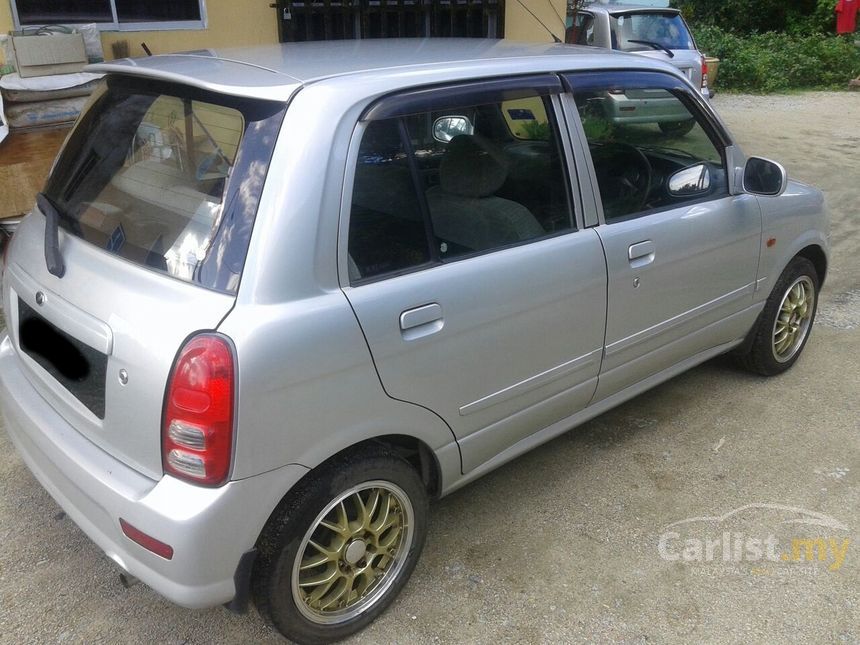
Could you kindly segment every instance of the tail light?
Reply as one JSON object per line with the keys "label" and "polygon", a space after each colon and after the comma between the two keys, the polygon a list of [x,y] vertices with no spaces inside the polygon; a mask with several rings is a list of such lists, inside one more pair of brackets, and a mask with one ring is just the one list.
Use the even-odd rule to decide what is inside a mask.
{"label": "tail light", "polygon": [[702,77],[701,88],[708,88],[708,66],[707,61],[703,56],[701,67]]}
{"label": "tail light", "polygon": [[232,347],[223,336],[207,333],[192,337],[180,350],[169,379],[166,392],[162,433],[162,459],[164,471],[176,477],[205,486],[215,487],[224,483],[228,477],[233,454],[235,373]]}

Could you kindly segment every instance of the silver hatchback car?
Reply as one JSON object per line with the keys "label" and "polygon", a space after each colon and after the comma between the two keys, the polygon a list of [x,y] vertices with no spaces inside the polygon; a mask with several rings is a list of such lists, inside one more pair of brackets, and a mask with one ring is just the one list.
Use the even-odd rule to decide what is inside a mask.
{"label": "silver hatchback car", "polygon": [[[796,362],[809,336],[828,262],[828,227],[821,192],[788,179],[779,164],[744,155],[719,118],[683,73],[649,58],[576,47],[473,40],[401,40],[302,44],[124,60],[93,67],[107,75],[67,140],[33,213],[23,220],[3,260],[3,303],[9,331],[0,344],[0,394],[7,430],[28,467],[71,517],[119,566],[171,600],[187,607],[255,605],[284,635],[301,642],[335,641],[366,626],[394,599],[414,569],[428,529],[428,499],[445,495],[530,449],[710,358],[731,351],[760,375],[779,374]],[[652,92],[695,123],[684,135],[663,132],[657,123],[616,123],[602,107],[617,91]]]}

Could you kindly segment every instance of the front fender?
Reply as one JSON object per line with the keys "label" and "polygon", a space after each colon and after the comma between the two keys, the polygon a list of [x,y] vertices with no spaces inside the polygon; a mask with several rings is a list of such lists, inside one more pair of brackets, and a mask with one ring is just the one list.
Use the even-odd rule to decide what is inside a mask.
{"label": "front fender", "polygon": [[830,244],[830,233],[829,220],[823,194],[815,188],[791,179],[786,190],[782,195],[771,197],[757,196],[762,212],[763,235],[757,283],[757,296],[760,301],[766,299],[779,276],[794,257],[809,247],[819,247],[829,266]]}

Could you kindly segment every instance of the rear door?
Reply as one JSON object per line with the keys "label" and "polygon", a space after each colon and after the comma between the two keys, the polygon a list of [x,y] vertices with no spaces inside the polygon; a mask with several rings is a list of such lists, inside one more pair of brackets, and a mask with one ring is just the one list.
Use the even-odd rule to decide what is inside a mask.
{"label": "rear door", "polygon": [[584,407],[592,397],[601,362],[606,304],[606,271],[599,237],[575,220],[568,174],[570,154],[554,116],[560,84],[555,76],[443,88],[436,93],[395,97],[370,109],[352,151],[353,189],[348,203],[349,227],[342,237],[344,290],[366,336],[382,382],[389,396],[431,408],[449,424],[460,442],[464,473],[473,469],[520,440]]}
{"label": "rear door", "polygon": [[[166,381],[178,349],[191,333],[216,328],[233,305],[262,184],[250,168],[265,170],[284,106],[223,96],[178,85],[109,76],[77,124],[56,164],[39,207],[20,224],[9,253],[3,292],[7,323],[23,374],[57,413],[102,449],[151,478],[161,477],[160,426]],[[60,263],[49,270],[48,255],[58,255]]]}

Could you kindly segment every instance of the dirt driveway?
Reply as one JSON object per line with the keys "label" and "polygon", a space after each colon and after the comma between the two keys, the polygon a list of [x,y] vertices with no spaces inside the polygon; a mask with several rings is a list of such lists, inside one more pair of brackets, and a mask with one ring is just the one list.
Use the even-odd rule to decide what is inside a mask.
{"label": "dirt driveway", "polygon": [[[354,642],[468,643],[620,641],[625,642],[860,642],[860,233],[860,94],[815,93],[780,97],[717,96],[716,105],[747,152],[782,160],[793,176],[824,188],[832,211],[834,256],[816,327],[803,359],[786,376],[766,381],[738,371],[726,360],[712,361],[554,441],[434,505],[427,549],[412,581],[391,609]],[[114,567],[60,511],[27,472],[4,433],[0,432],[0,636],[2,643],[48,642],[213,643],[283,642],[252,612],[239,618],[222,609],[190,611],[174,607],[141,584],[124,590]]]}

